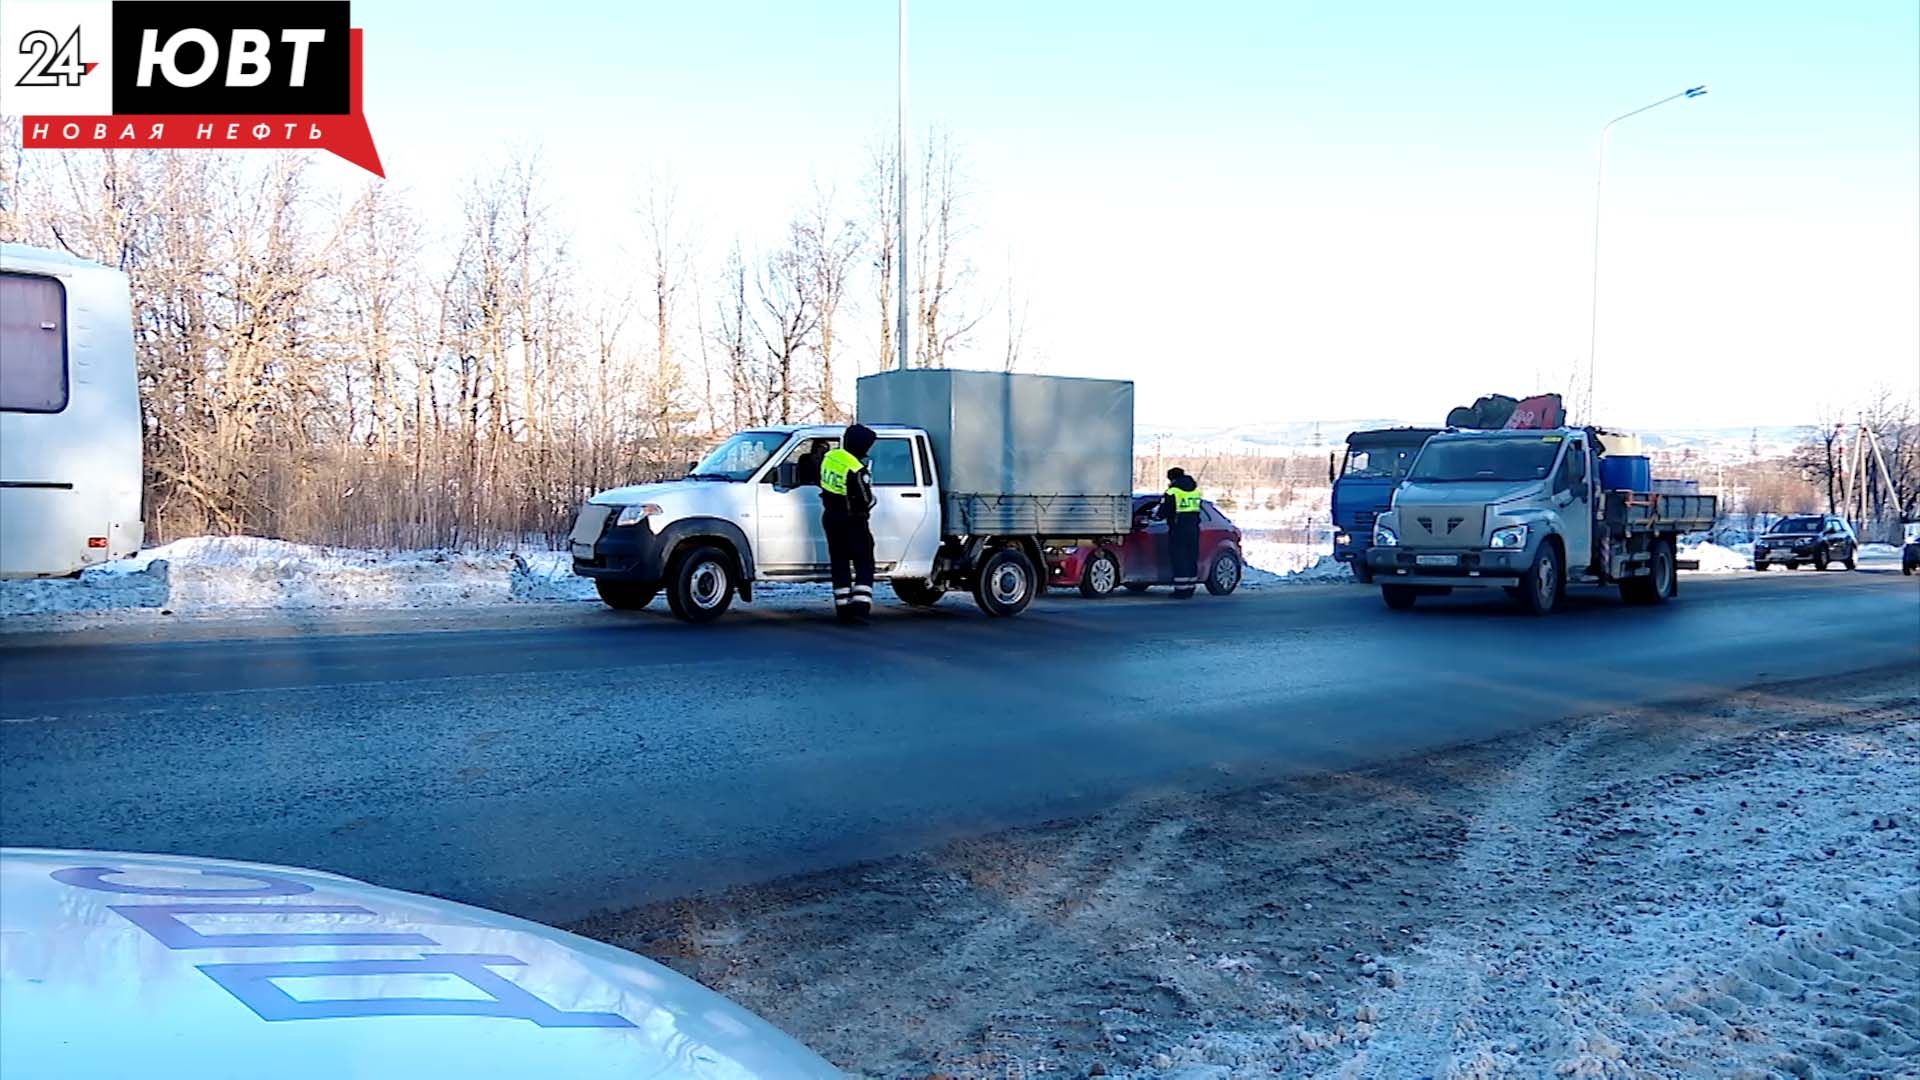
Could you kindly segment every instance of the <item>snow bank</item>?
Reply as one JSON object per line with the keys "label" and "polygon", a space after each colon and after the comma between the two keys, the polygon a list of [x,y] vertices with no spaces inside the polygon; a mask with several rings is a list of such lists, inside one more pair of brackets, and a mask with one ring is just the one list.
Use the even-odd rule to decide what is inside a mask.
{"label": "snow bank", "polygon": [[[188,538],[143,551],[133,557],[89,567],[76,578],[0,582],[0,616],[125,612],[137,609],[244,614],[321,609],[409,610],[598,600],[592,581],[573,575],[569,553],[549,551],[498,552],[380,551],[323,547],[245,536]],[[799,609],[831,603],[827,586],[770,584],[755,589],[755,609]]]}
{"label": "snow bank", "polygon": [[1689,543],[1683,541],[1677,554],[1680,559],[1698,559],[1700,564],[1696,572],[1715,574],[1733,573],[1750,570],[1752,566],[1752,544],[1739,544],[1728,546],[1708,541]]}
{"label": "snow bank", "polygon": [[1278,585],[1339,582],[1353,581],[1349,567],[1333,558],[1330,545],[1265,540],[1250,532],[1243,537],[1242,550],[1246,562],[1242,587],[1255,590]]}
{"label": "snow bank", "polygon": [[187,611],[212,609],[423,608],[533,601],[592,599],[592,583],[572,576],[564,553],[541,552],[529,554],[428,551],[385,552],[319,547],[253,537],[193,537],[143,551],[133,557],[88,568],[78,578],[0,582],[0,615],[158,608]]}

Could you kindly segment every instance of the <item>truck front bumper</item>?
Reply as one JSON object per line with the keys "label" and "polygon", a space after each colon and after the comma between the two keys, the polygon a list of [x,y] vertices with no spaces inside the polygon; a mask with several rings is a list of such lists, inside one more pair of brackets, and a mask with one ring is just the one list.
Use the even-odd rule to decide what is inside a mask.
{"label": "truck front bumper", "polygon": [[1377,582],[1456,587],[1505,587],[1517,584],[1532,564],[1533,546],[1526,549],[1410,549],[1396,546],[1368,548],[1365,559]]}
{"label": "truck front bumper", "polygon": [[1333,555],[1337,561],[1365,564],[1369,545],[1367,539],[1342,531],[1336,531],[1334,538]]}
{"label": "truck front bumper", "polygon": [[648,518],[635,525],[616,526],[611,517],[599,537],[591,545],[575,543],[572,548],[574,573],[582,577],[657,584],[665,577],[666,538],[655,534]]}

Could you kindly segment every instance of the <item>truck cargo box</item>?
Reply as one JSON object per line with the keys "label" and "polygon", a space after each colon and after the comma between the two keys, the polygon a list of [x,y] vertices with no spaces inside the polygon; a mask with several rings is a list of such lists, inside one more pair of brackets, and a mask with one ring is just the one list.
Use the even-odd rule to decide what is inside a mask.
{"label": "truck cargo box", "polygon": [[857,380],[857,414],[862,422],[913,425],[929,431],[943,493],[943,521],[946,535],[1012,534],[1086,536],[1125,534],[1130,527],[1134,428],[1133,383],[1125,381],[943,369],[888,371]]}

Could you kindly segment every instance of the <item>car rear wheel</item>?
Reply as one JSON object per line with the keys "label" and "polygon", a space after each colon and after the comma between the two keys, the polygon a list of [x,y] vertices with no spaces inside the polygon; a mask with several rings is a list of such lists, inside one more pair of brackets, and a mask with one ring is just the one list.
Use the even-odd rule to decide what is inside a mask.
{"label": "car rear wheel", "polygon": [[598,595],[607,606],[616,610],[642,610],[652,601],[659,591],[657,585],[651,584],[603,579],[596,579],[594,583]]}
{"label": "car rear wheel", "polygon": [[1763,572],[1771,569],[1771,564],[1762,560],[1756,560],[1753,566],[1753,570]]}
{"label": "car rear wheel", "polygon": [[927,608],[935,605],[941,598],[946,590],[941,586],[923,579],[890,579],[890,584],[895,594],[903,603],[915,608]]}
{"label": "car rear wheel", "polygon": [[1020,614],[1030,604],[1034,596],[1036,575],[1031,561],[1021,549],[1009,547],[996,550],[984,559],[977,574],[974,592],[977,605],[988,615],[1006,617]]}
{"label": "car rear wheel", "polygon": [[1119,563],[1111,553],[1105,550],[1097,550],[1087,561],[1079,585],[1079,590],[1083,596],[1095,599],[1103,598],[1111,594],[1120,584],[1121,569]]}
{"label": "car rear wheel", "polygon": [[1218,554],[1211,565],[1205,584],[1208,592],[1215,596],[1226,596],[1234,592],[1241,580],[1242,570],[1240,558],[1235,552],[1228,550]]}
{"label": "car rear wheel", "polygon": [[1408,610],[1414,607],[1420,593],[1413,586],[1395,585],[1382,585],[1381,590],[1382,600],[1392,610]]}
{"label": "car rear wheel", "polygon": [[675,616],[687,622],[704,623],[716,619],[730,607],[734,594],[733,571],[734,561],[731,555],[714,546],[700,546],[676,558],[669,573],[668,602]]}
{"label": "car rear wheel", "polygon": [[1850,551],[1848,555],[1843,562],[1844,568],[1849,572],[1857,570],[1857,558],[1855,553]]}

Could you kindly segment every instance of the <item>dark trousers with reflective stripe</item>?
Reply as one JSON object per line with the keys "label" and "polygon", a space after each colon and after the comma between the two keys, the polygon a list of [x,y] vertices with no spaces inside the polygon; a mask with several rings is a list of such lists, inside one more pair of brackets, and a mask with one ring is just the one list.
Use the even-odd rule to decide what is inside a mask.
{"label": "dark trousers with reflective stripe", "polygon": [[868,521],[840,514],[825,513],[821,520],[826,534],[836,613],[845,616],[864,616],[870,612],[875,571],[873,539]]}
{"label": "dark trousers with reflective stripe", "polygon": [[1198,582],[1198,564],[1200,540],[1199,513],[1175,513],[1169,525],[1168,543],[1171,565],[1171,578],[1176,591],[1191,593]]}

